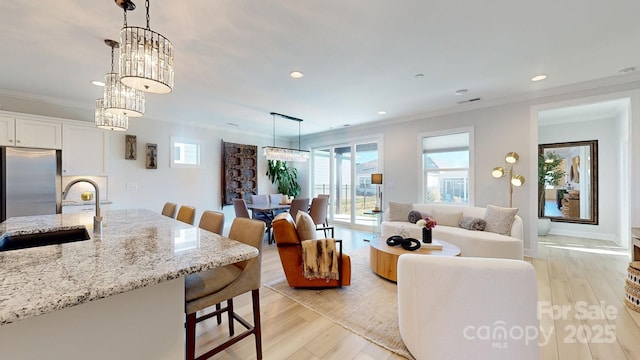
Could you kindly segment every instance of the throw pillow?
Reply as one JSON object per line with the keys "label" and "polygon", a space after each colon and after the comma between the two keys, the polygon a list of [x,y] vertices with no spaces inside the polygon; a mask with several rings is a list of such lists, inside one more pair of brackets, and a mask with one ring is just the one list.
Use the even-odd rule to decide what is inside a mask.
{"label": "throw pillow", "polygon": [[422,214],[418,211],[413,210],[409,212],[408,216],[408,220],[409,222],[414,224],[419,220],[423,218]]}
{"label": "throw pillow", "polygon": [[389,221],[407,221],[408,214],[412,211],[412,204],[408,203],[389,202]]}
{"label": "throw pillow", "polygon": [[298,211],[296,218],[296,230],[300,241],[317,239],[317,234],[314,222],[310,215],[307,213],[302,211]]}
{"label": "throw pillow", "polygon": [[434,218],[438,225],[456,227],[458,227],[460,221],[463,216],[463,212],[457,212],[438,210],[433,210],[431,215]]}
{"label": "throw pillow", "polygon": [[468,230],[479,231],[484,231],[486,227],[486,222],[484,219],[472,217],[464,217],[460,220],[459,225],[460,227]]}
{"label": "throw pillow", "polygon": [[485,215],[486,226],[485,231],[492,232],[504,235],[510,235],[512,225],[519,208],[507,208],[496,206],[491,205],[487,205],[487,209]]}

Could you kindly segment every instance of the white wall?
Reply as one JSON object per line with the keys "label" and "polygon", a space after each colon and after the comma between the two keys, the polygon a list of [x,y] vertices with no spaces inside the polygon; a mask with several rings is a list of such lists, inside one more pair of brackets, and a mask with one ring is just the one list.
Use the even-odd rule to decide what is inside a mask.
{"label": "white wall", "polygon": [[[265,177],[267,160],[262,156],[262,146],[271,145],[274,140],[270,137],[218,129],[207,129],[142,118],[130,119],[128,132],[110,132],[110,155],[109,200],[113,201],[112,209],[137,208],[145,208],[159,212],[167,201],[196,207],[196,224],[203,210],[221,210],[221,193],[222,165],[221,141],[255,145],[258,145],[258,189],[260,193],[275,193],[277,188]],[[170,168],[170,140],[172,136],[201,140],[201,168]],[[158,162],[157,169],[145,169],[145,147],[146,143],[154,143],[158,145]],[[125,145],[125,134],[137,135],[137,160],[124,160]],[[232,205],[224,206],[226,226],[230,226],[232,219],[236,216]]]}
{"label": "white wall", "polygon": [[[524,219],[525,252],[534,257],[537,253],[537,120],[534,115],[534,109],[543,105],[592,97],[619,98],[629,96],[632,105],[631,124],[618,132],[623,133],[629,129],[633,130],[629,148],[631,157],[628,162],[629,177],[640,176],[640,168],[637,164],[640,158],[640,108],[639,82],[593,88],[561,94],[450,114],[426,116],[420,119],[363,125],[303,137],[303,148],[340,143],[344,139],[378,133],[383,134],[384,142],[384,170],[385,182],[383,189],[385,196],[384,201],[414,202],[419,199],[420,190],[419,179],[421,168],[419,160],[420,147],[416,134],[473,125],[475,134],[474,187],[474,206],[485,206],[489,204],[508,206],[508,185],[505,179],[494,179],[489,172],[496,166],[504,164],[504,155],[511,150],[520,153],[520,160],[513,170],[525,176],[526,182],[523,187],[514,189],[513,204],[520,209],[518,214]],[[640,223],[640,190],[632,186],[629,196],[631,211],[629,222],[632,226]],[[608,141],[599,149],[608,157],[613,157],[619,149],[619,142]],[[617,183],[605,186],[618,187]],[[617,95],[626,92],[632,95]],[[601,212],[607,210],[601,207]]]}

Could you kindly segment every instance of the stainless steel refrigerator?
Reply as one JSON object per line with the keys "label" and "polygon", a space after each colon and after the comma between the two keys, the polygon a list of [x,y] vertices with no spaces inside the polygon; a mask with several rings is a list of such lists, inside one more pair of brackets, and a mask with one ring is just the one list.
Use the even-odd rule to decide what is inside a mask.
{"label": "stainless steel refrigerator", "polygon": [[61,207],[61,197],[60,193],[61,185],[61,160],[60,151],[56,150],[23,148],[0,147],[0,198],[1,202],[0,215],[0,221],[17,216],[53,214],[60,213]]}

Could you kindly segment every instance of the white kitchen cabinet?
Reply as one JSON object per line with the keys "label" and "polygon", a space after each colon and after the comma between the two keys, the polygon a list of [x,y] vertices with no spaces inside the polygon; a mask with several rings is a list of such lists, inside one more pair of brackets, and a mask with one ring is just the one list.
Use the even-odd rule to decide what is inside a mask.
{"label": "white kitchen cabinet", "polygon": [[62,149],[62,126],[59,122],[35,120],[5,117],[0,117],[0,145],[5,146],[11,146],[37,148],[58,149]]}
{"label": "white kitchen cabinet", "polygon": [[73,176],[77,175],[86,176],[108,176],[108,171],[109,137],[109,133],[94,126],[90,126],[63,124],[62,168],[62,176]]}

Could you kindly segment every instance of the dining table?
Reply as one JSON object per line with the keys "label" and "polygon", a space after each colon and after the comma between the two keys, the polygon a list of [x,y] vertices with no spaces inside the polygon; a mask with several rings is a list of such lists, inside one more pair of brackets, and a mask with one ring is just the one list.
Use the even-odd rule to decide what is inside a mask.
{"label": "dining table", "polygon": [[279,212],[283,210],[287,212],[291,205],[292,204],[270,203],[258,203],[256,204],[247,204],[247,208],[252,211],[252,217],[256,219],[255,213],[259,213],[269,215],[273,218],[274,213]]}

